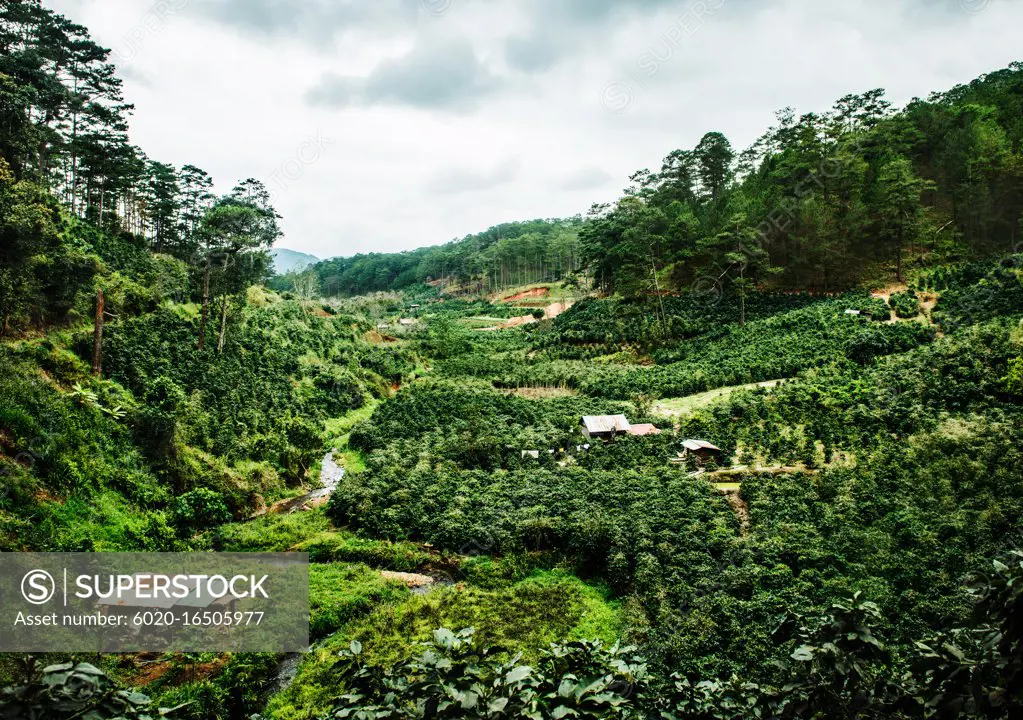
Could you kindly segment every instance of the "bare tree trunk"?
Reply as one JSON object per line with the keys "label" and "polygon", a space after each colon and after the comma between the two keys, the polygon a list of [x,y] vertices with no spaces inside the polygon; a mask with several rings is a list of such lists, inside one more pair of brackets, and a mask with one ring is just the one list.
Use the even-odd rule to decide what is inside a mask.
{"label": "bare tree trunk", "polygon": [[666,337],[667,333],[666,320],[666,314],[663,297],[661,291],[657,274],[657,268],[652,253],[650,259],[652,267],[652,274],[657,295],[660,307],[660,321],[662,333],[662,337]]}
{"label": "bare tree trunk", "polygon": [[102,373],[102,344],[105,304],[105,298],[102,290],[97,290],[96,309],[94,327],[93,352],[92,365],[92,372],[95,377],[101,377]]}
{"label": "bare tree trunk", "polygon": [[746,325],[746,294],[748,289],[745,282],[744,272],[745,268],[740,268],[740,279],[742,283],[740,294],[740,326],[743,327]]}
{"label": "bare tree trunk", "polygon": [[203,290],[201,316],[200,323],[198,345],[199,350],[204,350],[207,323],[209,312],[209,306],[210,284],[212,268],[211,259],[207,254],[203,280]]}
{"label": "bare tree trunk", "polygon": [[225,295],[223,299],[222,306],[220,329],[217,348],[218,355],[222,354],[225,341],[227,323],[228,313],[229,296]]}

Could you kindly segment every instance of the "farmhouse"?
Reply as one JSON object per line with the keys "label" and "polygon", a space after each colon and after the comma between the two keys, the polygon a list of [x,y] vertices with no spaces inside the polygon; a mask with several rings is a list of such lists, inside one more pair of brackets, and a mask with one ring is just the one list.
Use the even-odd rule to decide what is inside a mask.
{"label": "farmhouse", "polygon": [[690,439],[683,442],[683,446],[685,449],[685,454],[694,456],[702,463],[719,456],[723,451],[716,446],[706,441]]}
{"label": "farmhouse", "polygon": [[657,435],[662,432],[654,424],[633,424],[627,433],[632,436],[643,437],[651,435]]}
{"label": "farmhouse", "polygon": [[611,440],[620,435],[628,434],[632,426],[625,415],[606,415],[604,416],[584,416],[581,421],[583,434],[587,437],[592,439]]}

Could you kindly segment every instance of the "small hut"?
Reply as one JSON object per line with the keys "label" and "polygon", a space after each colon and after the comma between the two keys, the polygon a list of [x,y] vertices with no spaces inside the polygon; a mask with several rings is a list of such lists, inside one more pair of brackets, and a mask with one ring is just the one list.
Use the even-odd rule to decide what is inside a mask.
{"label": "small hut", "polygon": [[635,424],[630,427],[628,433],[630,436],[643,437],[654,435],[659,435],[662,431],[652,424]]}
{"label": "small hut", "polygon": [[604,416],[584,416],[581,421],[583,434],[588,438],[609,441],[620,435],[628,434],[632,426],[625,415],[608,415]]}
{"label": "small hut", "polygon": [[723,452],[721,449],[709,442],[701,440],[690,439],[683,442],[686,456],[695,456],[701,465],[706,462],[712,459],[717,460]]}

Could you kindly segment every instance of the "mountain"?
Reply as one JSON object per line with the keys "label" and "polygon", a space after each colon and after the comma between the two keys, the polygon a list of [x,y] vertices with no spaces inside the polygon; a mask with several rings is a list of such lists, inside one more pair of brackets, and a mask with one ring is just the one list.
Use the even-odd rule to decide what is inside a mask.
{"label": "mountain", "polygon": [[319,258],[311,255],[288,249],[280,248],[274,248],[271,252],[274,262],[274,269],[277,274],[282,275],[295,271],[300,271],[305,269],[320,262]]}

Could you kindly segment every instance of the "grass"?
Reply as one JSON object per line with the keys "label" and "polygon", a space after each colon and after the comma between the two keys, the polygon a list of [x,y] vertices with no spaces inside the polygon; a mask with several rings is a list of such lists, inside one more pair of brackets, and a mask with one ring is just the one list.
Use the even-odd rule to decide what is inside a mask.
{"label": "grass", "polygon": [[334,459],[337,464],[345,470],[346,474],[357,474],[365,471],[367,466],[363,454],[359,451],[350,449],[342,451],[335,451],[334,455]]}
{"label": "grass", "polygon": [[[373,398],[360,409],[353,411],[342,417],[329,419],[325,423],[325,434],[327,446],[343,453],[347,451],[349,437],[352,430],[358,423],[369,420],[380,401]],[[355,469],[350,470],[346,465],[346,470],[356,473]]]}
{"label": "grass", "polygon": [[[540,300],[549,301],[545,304],[579,299],[587,293],[576,288],[569,288],[561,283],[534,283],[503,290],[490,296],[491,302],[498,303],[505,299],[539,288],[545,288],[549,290],[549,294],[545,297],[540,299],[531,299],[539,302]],[[518,306],[515,302],[511,304]]]}
{"label": "grass", "polygon": [[592,586],[563,571],[539,571],[518,582],[496,590],[457,586],[440,588],[425,596],[409,595],[403,602],[382,604],[368,614],[346,625],[305,659],[292,686],[272,699],[264,716],[269,720],[313,720],[329,710],[332,699],[344,690],[337,685],[331,669],[337,659],[337,652],[355,639],[363,643],[365,660],[373,665],[384,666],[419,652],[414,645],[428,640],[435,628],[444,627],[455,630],[475,626],[479,646],[500,646],[507,657],[522,651],[524,663],[535,662],[540,651],[555,641],[599,638],[610,644],[619,638],[621,629],[619,611],[605,588]]}
{"label": "grass", "polygon": [[433,560],[434,556],[412,543],[372,540],[332,527],[323,507],[301,512],[263,516],[248,522],[230,524],[219,529],[217,547],[227,552],[283,552],[287,551],[308,552],[313,563],[349,562],[365,564],[376,568],[400,571],[412,571]]}
{"label": "grass", "polygon": [[682,415],[714,404],[727,398],[738,391],[762,388],[772,388],[781,384],[784,380],[769,381],[721,388],[682,398],[670,398],[659,401],[655,407],[655,412],[660,415],[669,416]]}
{"label": "grass", "polygon": [[232,524],[221,527],[219,531],[219,545],[225,552],[282,552],[291,550],[303,542],[331,531],[332,527],[323,507],[308,511],[288,514],[268,515],[246,522]]}
{"label": "grass", "polygon": [[309,582],[310,616],[310,636],[314,641],[335,632],[354,619],[368,614],[383,604],[396,602],[407,597],[410,592],[400,583],[384,580],[378,572],[362,564],[331,563],[311,566]]}
{"label": "grass", "polygon": [[293,550],[309,553],[311,562],[351,562],[364,563],[375,568],[406,572],[412,572],[434,559],[434,556],[412,543],[371,540],[347,532],[337,531],[330,531],[320,533],[294,546]]}
{"label": "grass", "polygon": [[479,317],[463,318],[459,322],[463,325],[471,329],[480,329],[494,327],[502,324],[508,322],[509,318],[496,318],[477,316]]}

